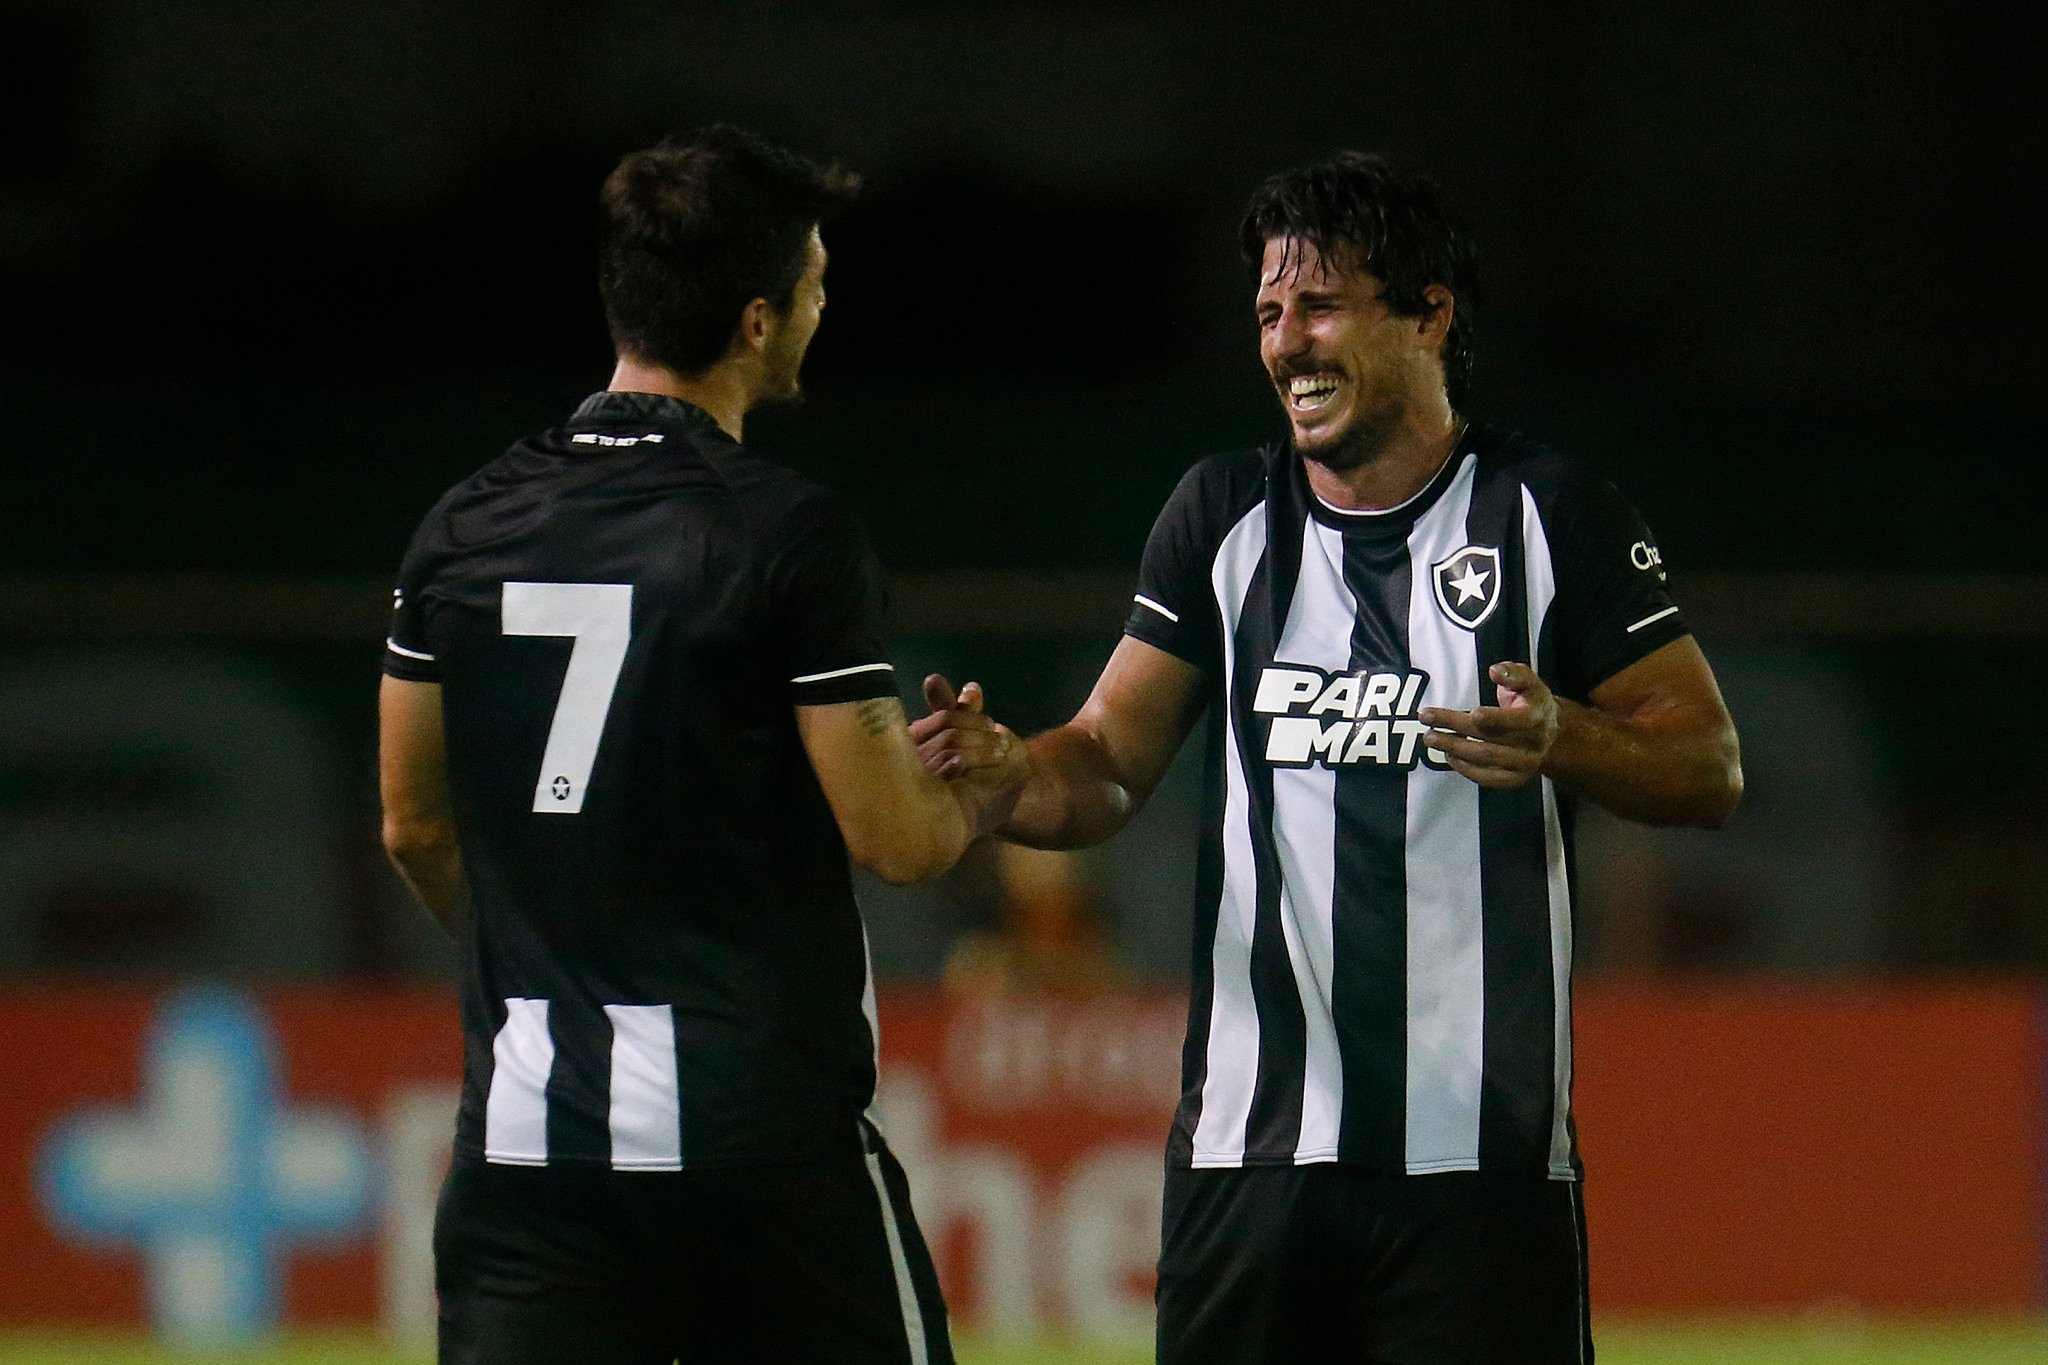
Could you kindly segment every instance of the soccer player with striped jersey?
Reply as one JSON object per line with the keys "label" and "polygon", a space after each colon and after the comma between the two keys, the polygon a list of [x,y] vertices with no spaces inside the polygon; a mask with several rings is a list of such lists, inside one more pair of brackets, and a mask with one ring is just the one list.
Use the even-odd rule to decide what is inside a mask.
{"label": "soccer player with striped jersey", "polygon": [[1267,181],[1249,205],[1240,243],[1255,273],[1259,351],[1290,428],[1277,447],[1204,460],[1182,479],[1150,535],[1125,636],[1075,719],[1022,745],[934,677],[913,735],[934,772],[1020,783],[1023,794],[1000,836],[1037,847],[1073,848],[1106,840],[1137,812],[1204,711],[1209,738],[1182,1099],[1171,1130],[1158,1296],[1161,1365],[1358,1361],[1392,1365],[1540,1365],[1591,1360],[1580,1162],[1571,1107],[1572,815],[1581,798],[1643,823],[1719,826],[1742,793],[1737,738],[1711,671],[1670,596],[1657,544],[1623,496],[1577,461],[1462,412],[1473,355],[1474,252],[1429,179],[1350,152]]}
{"label": "soccer player with striped jersey", "polygon": [[627,156],[604,186],[601,287],[618,363],[609,388],[451,490],[423,521],[401,568],[380,701],[386,845],[410,885],[462,943],[465,1068],[452,1163],[434,1233],[442,1361],[481,1365],[661,1365],[673,1361],[943,1364],[952,1360],[939,1288],[898,1168],[871,1119],[878,1049],[872,977],[847,854],[894,882],[937,876],[1007,807],[989,783],[945,784],[919,765],[884,648],[878,569],[849,507],[829,490],[738,444],[749,409],[797,396],[799,367],[824,305],[822,222],[852,195],[853,178],[723,126]]}

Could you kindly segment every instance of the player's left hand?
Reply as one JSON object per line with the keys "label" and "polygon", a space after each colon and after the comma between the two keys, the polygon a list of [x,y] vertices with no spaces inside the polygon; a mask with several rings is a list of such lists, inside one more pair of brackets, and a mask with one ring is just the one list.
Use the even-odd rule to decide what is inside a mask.
{"label": "player's left hand", "polygon": [[978,682],[968,682],[957,694],[944,675],[932,674],[924,680],[923,692],[931,713],[910,723],[910,736],[927,771],[948,781],[969,777],[1020,782],[1023,744],[1013,732],[986,716],[984,691]]}
{"label": "player's left hand", "polygon": [[1559,715],[1556,699],[1532,667],[1522,663],[1504,662],[1491,666],[1488,677],[1496,684],[1499,704],[1466,710],[1423,708],[1417,716],[1435,729],[1424,742],[1444,755],[1450,767],[1485,788],[1508,789],[1522,786],[1538,775],[1558,733]]}

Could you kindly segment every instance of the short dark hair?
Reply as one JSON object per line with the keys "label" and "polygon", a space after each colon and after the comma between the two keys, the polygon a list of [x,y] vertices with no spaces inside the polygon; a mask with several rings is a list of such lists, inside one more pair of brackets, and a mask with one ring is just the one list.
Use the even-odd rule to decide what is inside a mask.
{"label": "short dark hair", "polygon": [[1347,151],[1320,163],[1284,172],[1266,181],[1254,194],[1240,226],[1240,246],[1248,263],[1259,269],[1268,240],[1292,237],[1312,244],[1325,256],[1340,242],[1352,245],[1361,264],[1384,283],[1382,296],[1395,315],[1414,317],[1431,311],[1423,291],[1431,284],[1446,286],[1455,298],[1452,322],[1441,351],[1448,400],[1455,409],[1463,403],[1474,361],[1474,311],[1478,289],[1477,254],[1470,237],[1444,203],[1439,187],[1428,176],[1402,168],[1379,156]]}
{"label": "short dark hair", "polygon": [[837,166],[823,166],[743,129],[718,123],[626,155],[603,184],[599,287],[613,344],[620,352],[690,377],[702,373],[724,356],[745,305],[758,297],[785,311],[803,274],[810,231],[851,203],[860,179]]}

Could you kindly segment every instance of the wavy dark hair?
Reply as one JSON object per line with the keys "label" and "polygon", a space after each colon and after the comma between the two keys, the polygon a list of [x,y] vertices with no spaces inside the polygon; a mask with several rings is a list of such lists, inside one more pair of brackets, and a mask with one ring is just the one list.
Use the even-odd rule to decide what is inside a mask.
{"label": "wavy dark hair", "polygon": [[608,328],[619,352],[690,377],[700,374],[724,357],[744,307],[757,297],[787,311],[804,270],[809,234],[852,202],[860,178],[836,166],[820,165],[751,132],[719,123],[626,155],[603,184],[599,282]]}
{"label": "wavy dark hair", "polygon": [[1266,181],[1253,195],[1240,226],[1240,247],[1248,264],[1259,270],[1267,242],[1275,238],[1294,238],[1314,245],[1319,254],[1327,255],[1340,243],[1349,243],[1366,269],[1383,282],[1383,298],[1395,315],[1418,318],[1431,310],[1423,291],[1432,284],[1448,287],[1455,299],[1453,318],[1441,350],[1447,397],[1454,408],[1462,407],[1474,364],[1474,313],[1478,291],[1477,255],[1468,233],[1446,205],[1434,180],[1375,155],[1346,151],[1320,163],[1284,172]]}

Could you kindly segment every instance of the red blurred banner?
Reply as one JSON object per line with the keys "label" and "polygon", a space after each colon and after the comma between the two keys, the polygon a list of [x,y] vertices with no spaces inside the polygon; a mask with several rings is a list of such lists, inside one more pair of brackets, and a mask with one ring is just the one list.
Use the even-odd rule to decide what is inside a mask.
{"label": "red blurred banner", "polygon": [[[433,1197],[448,1144],[460,1051],[452,1001],[439,993],[334,987],[258,993],[36,988],[0,1001],[0,1027],[17,1065],[0,1113],[1,1326],[155,1325],[171,1334],[230,1336],[268,1326],[382,1323],[399,1336],[431,1330],[430,1234]],[[2043,1281],[2043,1043],[2035,988],[1910,985],[1583,988],[1578,1005],[1579,1103],[1597,1306],[1613,1312],[1738,1312],[1828,1305],[1884,1312],[2025,1311],[2040,1307]],[[1162,1142],[1175,1091],[1183,1002],[1176,996],[965,1001],[900,992],[884,1000],[884,1115],[942,1264],[956,1318],[986,1331],[1121,1336],[1145,1331],[1156,1242]]]}

